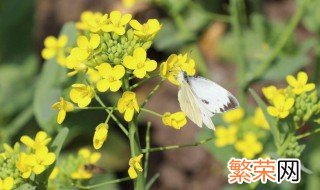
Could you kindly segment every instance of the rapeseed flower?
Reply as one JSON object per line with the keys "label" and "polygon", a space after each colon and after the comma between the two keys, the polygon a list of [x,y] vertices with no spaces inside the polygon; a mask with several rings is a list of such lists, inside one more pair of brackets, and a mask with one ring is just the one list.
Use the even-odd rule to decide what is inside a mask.
{"label": "rapeseed flower", "polygon": [[91,100],[94,96],[95,94],[93,89],[91,86],[87,86],[83,84],[74,84],[73,83],[72,88],[69,94],[70,98],[73,102],[77,103],[80,108],[86,107],[86,106],[90,104]]}
{"label": "rapeseed flower", "polygon": [[167,78],[170,82],[176,85],[179,85],[179,81],[178,83],[177,78],[180,72],[182,71],[186,72],[189,76],[193,76],[195,73],[195,63],[193,59],[188,59],[188,55],[187,54],[181,55],[182,54],[177,55],[175,54],[171,54],[168,59],[160,65],[160,74],[163,78]]}
{"label": "rapeseed flower", "polygon": [[103,15],[102,13],[98,12],[97,12],[86,11],[81,14],[81,21],[76,23],[76,27],[81,30],[88,30],[91,32],[95,33],[103,31],[103,29],[108,23],[108,15],[106,14]]}
{"label": "rapeseed flower", "polygon": [[51,165],[55,161],[56,157],[54,153],[50,152],[46,146],[43,146],[43,147],[36,149],[34,156],[35,158],[35,163],[30,163],[33,167],[33,171],[35,174],[39,174],[43,172],[46,168],[46,167]]}
{"label": "rapeseed flower", "polygon": [[101,123],[96,127],[93,139],[93,145],[95,149],[100,149],[105,141],[106,141],[108,133],[108,125],[104,123]]}
{"label": "rapeseed flower", "polygon": [[34,140],[28,136],[22,136],[20,139],[20,141],[28,147],[33,149],[36,150],[42,147],[45,147],[51,140],[51,139],[47,134],[47,133],[43,131],[39,131],[36,135]]}
{"label": "rapeseed flower", "polygon": [[45,48],[42,50],[41,54],[43,58],[47,60],[56,57],[57,59],[59,64],[64,65],[64,63],[63,61],[65,57],[65,46],[66,46],[68,41],[68,37],[66,35],[62,35],[57,38],[53,37],[55,36],[50,36],[45,39],[44,44]]}
{"label": "rapeseed flower", "polygon": [[157,19],[149,19],[146,24],[141,24],[136,20],[131,20],[130,23],[131,26],[134,30],[134,34],[140,38],[145,39],[152,40],[160,30],[162,26],[161,25]]}
{"label": "rapeseed flower", "polygon": [[110,14],[109,21],[110,21],[106,26],[102,28],[104,32],[113,32],[117,34],[117,35],[121,35],[125,34],[125,30],[126,26],[129,22],[131,20],[132,16],[131,14],[126,14],[122,15],[120,11],[112,11]]}
{"label": "rapeseed flower", "polygon": [[63,122],[66,116],[66,112],[70,112],[74,110],[74,107],[72,103],[65,100],[63,99],[65,98],[60,97],[60,101],[52,105],[52,109],[59,110],[59,112],[57,118],[57,123],[60,124]]}
{"label": "rapeseed flower", "polygon": [[97,152],[93,152],[93,154],[89,149],[85,148],[83,148],[78,151],[78,155],[82,158],[85,164],[93,164],[97,163],[100,159],[101,158],[101,154]]}
{"label": "rapeseed flower", "polygon": [[167,112],[163,114],[162,119],[163,123],[168,126],[170,126],[176,129],[181,129],[187,122],[186,116],[184,112],[177,112],[172,114],[169,112]]}
{"label": "rapeseed flower", "polygon": [[245,114],[243,109],[241,108],[236,108],[238,109],[234,109],[227,112],[223,114],[223,120],[228,123],[236,123],[242,120],[244,116],[244,114]]}
{"label": "rapeseed flower", "polygon": [[94,51],[100,44],[100,36],[97,34],[90,34],[90,39],[89,39],[85,36],[79,36],[77,39],[77,43],[78,47],[74,48],[73,51],[74,56],[75,56],[80,60],[86,60]]}
{"label": "rapeseed flower", "polygon": [[117,65],[113,67],[109,64],[107,63],[103,63],[96,67],[101,78],[101,80],[97,81],[97,87],[98,91],[103,92],[108,91],[106,90],[110,89],[110,91],[115,92],[119,90],[122,85],[122,81],[121,80],[122,78],[125,74],[125,68],[121,65]]}
{"label": "rapeseed flower", "polygon": [[289,112],[292,107],[293,107],[294,103],[294,99],[292,98],[287,98],[283,95],[279,94],[275,96],[272,101],[273,102],[273,106],[268,106],[267,109],[268,113],[272,116],[282,119],[287,117],[288,116],[290,112]]}
{"label": "rapeseed flower", "polygon": [[22,174],[21,173],[21,177],[26,179],[29,178],[32,172],[33,167],[36,161],[34,155],[27,155],[26,153],[22,152],[19,155],[18,160],[16,165],[18,169]]}
{"label": "rapeseed flower", "polygon": [[143,48],[139,47],[140,48],[135,49],[133,53],[133,56],[127,56],[124,58],[123,65],[127,68],[134,71],[133,72],[133,73],[136,77],[141,79],[147,75],[147,72],[150,72],[155,70],[157,66],[157,62],[153,60],[148,60],[147,58],[147,54],[145,50]]}
{"label": "rapeseed flower", "polygon": [[215,134],[216,135],[215,144],[218,147],[223,147],[225,146],[234,144],[236,142],[237,138],[238,127],[234,125],[232,125],[227,128],[226,128],[222,126],[218,126],[216,129]]}
{"label": "rapeseed flower", "polygon": [[76,171],[72,173],[71,174],[71,178],[74,179],[90,179],[92,177],[92,173],[86,170],[84,165],[80,165],[77,170],[78,171]]}
{"label": "rapeseed flower", "polygon": [[123,114],[124,112],[124,119],[128,122],[132,120],[135,111],[139,112],[139,106],[136,98],[136,94],[133,92],[127,91],[125,92],[124,92],[122,96],[119,100],[117,105],[119,112]]}
{"label": "rapeseed flower", "polygon": [[238,140],[235,144],[235,149],[239,152],[241,152],[244,157],[248,159],[252,159],[253,158],[263,150],[263,146],[262,143],[259,142],[255,134],[250,132],[248,134],[247,132],[242,140]]}
{"label": "rapeseed flower", "polygon": [[287,76],[286,79],[289,85],[293,88],[292,91],[294,93],[298,95],[302,94],[302,93],[310,91],[316,88],[314,83],[307,83],[308,79],[308,75],[304,72],[299,72],[296,79],[294,76],[290,75]]}
{"label": "rapeseed flower", "polygon": [[270,128],[270,127],[263,113],[262,109],[258,107],[259,108],[256,108],[253,118],[253,124],[266,130],[269,130]]}
{"label": "rapeseed flower", "polygon": [[129,177],[132,179],[133,179],[137,178],[138,174],[138,172],[142,172],[143,170],[142,166],[141,165],[141,160],[143,156],[143,154],[141,154],[137,156],[130,159],[129,162],[129,166],[130,166],[128,170]]}
{"label": "rapeseed flower", "polygon": [[3,179],[0,179],[0,190],[11,190],[13,188],[14,184],[14,179],[11,177],[7,177]]}

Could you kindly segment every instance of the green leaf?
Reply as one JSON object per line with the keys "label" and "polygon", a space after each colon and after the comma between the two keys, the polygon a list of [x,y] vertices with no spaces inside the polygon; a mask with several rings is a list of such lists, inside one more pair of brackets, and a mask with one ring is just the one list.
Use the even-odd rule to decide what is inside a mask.
{"label": "green leaf", "polygon": [[317,42],[314,40],[308,40],[302,44],[301,48],[299,47],[297,51],[293,54],[281,54],[277,60],[268,70],[263,77],[263,79],[268,80],[272,80],[274,81],[283,79],[288,75],[295,72],[305,66],[310,62],[310,57],[309,59],[308,53],[314,46]]}
{"label": "green leaf", "polygon": [[275,143],[278,149],[280,147],[281,143],[280,135],[279,131],[277,127],[277,121],[274,117],[270,116],[267,112],[267,107],[263,100],[259,97],[259,96],[253,89],[249,89],[249,90],[256,102],[262,110],[263,113],[270,127],[271,132],[274,138]]}
{"label": "green leaf", "polygon": [[[62,95],[63,85],[67,79],[67,69],[57,64],[56,60],[52,59],[45,62],[43,69],[39,77],[38,81],[36,85],[36,89],[34,99],[34,110],[36,119],[39,124],[41,128],[50,133],[52,133],[58,126],[55,118],[57,113],[51,109],[52,104],[58,101],[60,96]],[[73,23],[69,23],[64,25],[61,34],[67,35],[69,40],[68,41],[68,45],[75,43],[76,31],[75,27]]]}
{"label": "green leaf", "polygon": [[158,50],[169,52],[172,52],[177,51],[186,43],[191,40],[188,36],[182,35],[181,35],[176,27],[171,20],[167,19],[162,19],[161,22],[163,26],[163,27],[160,31],[155,39],[154,44],[155,48]]}

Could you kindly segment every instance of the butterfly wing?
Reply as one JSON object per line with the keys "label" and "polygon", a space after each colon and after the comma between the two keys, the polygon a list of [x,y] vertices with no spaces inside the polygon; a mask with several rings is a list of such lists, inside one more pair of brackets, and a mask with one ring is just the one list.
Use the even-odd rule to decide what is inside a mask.
{"label": "butterfly wing", "polygon": [[187,117],[197,125],[200,127],[202,127],[202,122],[201,111],[198,105],[197,100],[192,91],[189,85],[186,81],[182,81],[180,85],[180,88],[178,94],[178,99],[181,109],[187,116]]}
{"label": "butterfly wing", "polygon": [[231,109],[237,108],[239,105],[238,100],[228,91],[219,85],[207,79],[200,77],[188,77],[188,84],[189,82],[191,88],[195,95],[198,99],[198,101],[201,101],[207,110],[214,114],[217,113],[222,113],[227,111]]}

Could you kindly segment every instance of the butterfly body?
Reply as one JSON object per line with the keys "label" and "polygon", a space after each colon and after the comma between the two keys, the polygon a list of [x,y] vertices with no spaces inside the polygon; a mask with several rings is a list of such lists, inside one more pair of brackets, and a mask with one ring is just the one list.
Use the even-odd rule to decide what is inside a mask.
{"label": "butterfly body", "polygon": [[216,113],[222,113],[228,111],[228,110],[238,108],[239,104],[236,98],[228,91],[219,85],[209,80],[202,77],[193,77],[187,76],[186,72],[181,72],[178,76],[177,80],[178,80],[180,84],[180,88],[178,94],[178,98],[180,105],[181,109],[188,117],[188,118],[201,128],[203,124],[214,131],[215,127],[211,119]]}

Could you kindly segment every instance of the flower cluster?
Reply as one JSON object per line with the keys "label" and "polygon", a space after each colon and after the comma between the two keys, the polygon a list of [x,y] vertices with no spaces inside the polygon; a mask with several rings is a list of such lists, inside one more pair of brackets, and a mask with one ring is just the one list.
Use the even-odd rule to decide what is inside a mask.
{"label": "flower cluster", "polygon": [[27,136],[21,136],[21,142],[27,147],[26,151],[22,151],[20,147],[20,143],[18,142],[12,147],[4,143],[4,152],[0,153],[0,164],[1,168],[0,175],[0,189],[14,189],[18,187],[22,184],[26,183],[31,180],[32,180],[31,175],[38,175],[42,173],[51,165],[55,162],[56,158],[55,154],[49,151],[47,145],[50,143],[51,139],[45,132],[41,131],[36,134],[35,140]]}
{"label": "flower cluster", "polygon": [[[133,85],[130,86],[132,79],[147,79],[153,76],[162,76],[162,78],[167,79],[172,83],[178,85],[176,78],[180,71],[184,71],[189,75],[195,75],[195,61],[186,54],[182,55],[172,54],[166,61],[161,64],[159,71],[156,71],[158,65],[156,61],[148,58],[147,51],[162,26],[157,19],[150,19],[145,23],[139,23],[139,21],[132,19],[132,15],[128,14],[122,14],[118,11],[113,11],[109,14],[103,14],[99,12],[94,12],[86,11],[82,13],[80,21],[75,24],[80,34],[77,38],[75,46],[67,48],[61,45],[55,45],[60,48],[69,49],[69,51],[63,50],[66,55],[64,67],[71,69],[67,76],[73,76],[79,74],[78,81],[70,86],[69,98],[72,102],[67,101],[65,98],[61,97],[59,102],[55,103],[52,108],[59,111],[57,121],[60,125],[66,117],[66,113],[79,109],[87,108],[98,93],[109,93],[122,92],[122,96],[118,101],[115,110],[117,110],[122,114],[125,121],[130,122],[140,110],[136,94],[132,91]],[[180,130],[186,123],[186,118],[185,114],[181,112],[173,113],[165,113],[162,118],[164,124]],[[99,125],[95,132],[93,143],[95,148],[99,150],[106,139],[108,127]]]}
{"label": "flower cluster", "polygon": [[268,101],[270,105],[267,109],[268,113],[272,116],[281,119],[292,118],[296,122],[298,127],[302,123],[306,122],[311,118],[319,113],[320,103],[318,100],[317,94],[315,90],[315,85],[312,83],[307,83],[308,77],[305,72],[299,72],[296,79],[294,76],[290,75],[286,77],[287,82],[289,85],[285,88],[281,88],[279,89],[274,86],[271,86],[263,88],[262,91],[264,95]]}
{"label": "flower cluster", "polygon": [[284,88],[277,88],[274,86],[269,86],[262,89],[262,91],[269,104],[267,111],[269,115],[277,119],[277,130],[280,129],[290,139],[285,140],[289,143],[280,142],[284,147],[280,148],[279,154],[282,156],[291,157],[299,157],[305,146],[306,145],[300,145],[296,137],[296,133],[298,129],[302,127],[308,123],[318,123],[318,121],[320,110],[320,102],[318,99],[317,93],[315,89],[315,84],[311,83],[308,83],[308,75],[304,72],[299,72],[296,77],[289,75],[286,78],[288,86]]}
{"label": "flower cluster", "polygon": [[[216,130],[216,134],[215,145],[219,148],[227,147],[228,146],[232,146],[233,149],[241,154],[241,156],[245,157],[249,159],[255,158],[257,155],[261,155],[263,150],[263,146],[262,142],[265,138],[269,130],[269,126],[260,108],[257,108],[252,116],[245,116],[245,111],[241,108],[237,108],[239,109],[232,110],[224,114],[223,115],[223,120],[225,124],[221,125],[217,126]],[[224,127],[226,125],[229,127]]]}
{"label": "flower cluster", "polygon": [[87,180],[92,178],[95,172],[90,168],[96,167],[97,162],[101,159],[101,154],[97,152],[91,152],[88,148],[83,148],[79,150],[77,155],[70,154],[64,159],[60,162],[57,165],[54,169],[49,178],[49,189],[59,189],[68,187],[72,188],[71,184],[81,184],[83,180]]}

